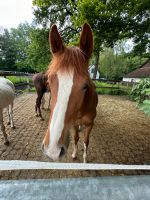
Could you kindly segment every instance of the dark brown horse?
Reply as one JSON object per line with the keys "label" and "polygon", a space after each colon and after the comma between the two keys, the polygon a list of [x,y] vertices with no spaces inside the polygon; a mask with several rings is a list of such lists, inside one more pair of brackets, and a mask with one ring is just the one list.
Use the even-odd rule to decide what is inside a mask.
{"label": "dark brown horse", "polygon": [[[35,108],[36,116],[39,117],[37,116],[41,117],[42,121],[43,119],[43,117],[42,116],[40,106],[41,108],[41,104],[42,102],[42,107],[44,110],[44,104],[45,100],[44,98],[44,94],[47,90],[47,79],[48,79],[46,74],[42,72],[38,73],[33,76],[33,83],[36,89],[37,95]],[[49,98],[49,102],[50,104],[50,100]],[[48,107],[49,109],[49,106]]]}

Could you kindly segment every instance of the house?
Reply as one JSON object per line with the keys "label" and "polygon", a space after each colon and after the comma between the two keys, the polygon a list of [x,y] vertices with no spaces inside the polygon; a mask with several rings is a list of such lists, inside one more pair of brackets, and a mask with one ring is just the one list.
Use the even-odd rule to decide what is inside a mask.
{"label": "house", "polygon": [[137,69],[129,73],[123,77],[123,82],[134,82],[136,83],[140,81],[141,79],[146,78],[150,78],[150,60],[147,60],[146,62]]}
{"label": "house", "polygon": [[[90,76],[90,78],[93,79],[95,68],[95,66],[93,65],[91,66],[89,66],[89,71],[88,69]],[[100,74],[98,70],[97,72],[96,79],[99,79],[100,78]]]}

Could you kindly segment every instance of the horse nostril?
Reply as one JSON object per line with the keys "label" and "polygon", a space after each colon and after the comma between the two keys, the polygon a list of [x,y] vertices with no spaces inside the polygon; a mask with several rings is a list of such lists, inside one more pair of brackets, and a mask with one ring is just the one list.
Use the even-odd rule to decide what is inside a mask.
{"label": "horse nostril", "polygon": [[65,153],[65,148],[63,147],[61,147],[60,156],[61,158]]}

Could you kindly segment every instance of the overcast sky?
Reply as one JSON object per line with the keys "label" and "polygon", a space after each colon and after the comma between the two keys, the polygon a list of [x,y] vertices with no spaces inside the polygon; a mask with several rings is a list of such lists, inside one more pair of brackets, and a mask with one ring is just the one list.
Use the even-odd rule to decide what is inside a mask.
{"label": "overcast sky", "polygon": [[28,23],[32,22],[33,15],[32,12],[32,0],[0,0],[0,26],[3,26],[5,28],[17,27],[19,24],[20,23],[27,21]]}

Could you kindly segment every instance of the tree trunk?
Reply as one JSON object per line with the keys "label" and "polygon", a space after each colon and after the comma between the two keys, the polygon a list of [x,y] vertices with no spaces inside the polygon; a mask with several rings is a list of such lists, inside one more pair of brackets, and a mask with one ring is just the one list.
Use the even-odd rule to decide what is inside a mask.
{"label": "tree trunk", "polygon": [[93,78],[94,79],[96,79],[98,69],[99,59],[99,52],[97,53],[96,54],[95,67]]}

